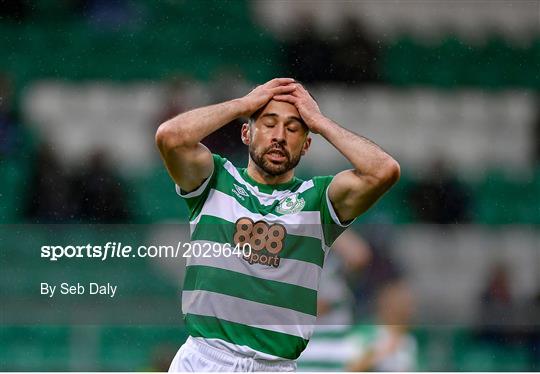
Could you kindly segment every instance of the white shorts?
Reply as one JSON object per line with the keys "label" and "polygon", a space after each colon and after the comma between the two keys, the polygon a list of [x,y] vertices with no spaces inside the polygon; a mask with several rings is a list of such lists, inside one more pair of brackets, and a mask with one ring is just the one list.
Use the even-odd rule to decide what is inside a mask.
{"label": "white shorts", "polygon": [[296,365],[295,361],[289,360],[278,362],[266,360],[255,359],[241,355],[237,355],[230,352],[221,350],[211,346],[200,340],[190,336],[177,352],[169,368],[169,373],[176,372],[253,372],[255,371],[268,372],[296,371]]}

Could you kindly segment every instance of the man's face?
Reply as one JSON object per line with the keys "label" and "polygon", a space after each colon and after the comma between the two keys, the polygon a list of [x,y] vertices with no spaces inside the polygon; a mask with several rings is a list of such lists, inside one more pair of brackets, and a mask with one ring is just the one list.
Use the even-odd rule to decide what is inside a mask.
{"label": "man's face", "polygon": [[249,153],[252,160],[264,171],[270,175],[275,176],[283,174],[296,167],[299,162],[302,155],[306,152],[309,147],[311,139],[308,136],[308,131],[301,121],[301,117],[295,106],[289,103],[271,100],[263,109],[255,122],[251,126],[245,125],[242,134],[244,142],[249,145]]}

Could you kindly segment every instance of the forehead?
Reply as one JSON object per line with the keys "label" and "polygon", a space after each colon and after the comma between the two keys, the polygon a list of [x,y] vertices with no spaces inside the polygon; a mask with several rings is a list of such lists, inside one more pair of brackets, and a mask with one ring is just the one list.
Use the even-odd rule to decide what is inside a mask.
{"label": "forehead", "polygon": [[263,109],[259,116],[260,119],[263,116],[268,113],[274,113],[278,115],[282,119],[290,117],[301,117],[298,111],[294,105],[289,103],[280,101],[270,100],[269,102]]}

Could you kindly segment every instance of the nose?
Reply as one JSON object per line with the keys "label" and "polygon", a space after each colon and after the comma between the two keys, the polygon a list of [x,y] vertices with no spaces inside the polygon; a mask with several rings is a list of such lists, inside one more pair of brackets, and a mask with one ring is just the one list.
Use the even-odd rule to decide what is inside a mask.
{"label": "nose", "polygon": [[274,126],[271,136],[272,134],[272,141],[275,142],[282,144],[284,141],[285,143],[286,130],[285,126],[281,124]]}

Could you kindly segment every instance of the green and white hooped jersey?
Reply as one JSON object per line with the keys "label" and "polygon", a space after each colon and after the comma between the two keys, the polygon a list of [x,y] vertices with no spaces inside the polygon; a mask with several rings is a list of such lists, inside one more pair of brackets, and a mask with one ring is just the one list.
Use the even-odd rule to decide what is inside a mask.
{"label": "green and white hooped jersey", "polygon": [[[182,309],[189,334],[194,337],[204,338],[207,343],[216,347],[241,353],[256,358],[273,360],[296,359],[305,348],[312,334],[316,318],[317,289],[326,253],[333,242],[346,228],[338,219],[327,196],[327,188],[333,176],[318,177],[305,181],[295,178],[286,184],[272,185],[259,184],[249,177],[245,169],[237,168],[229,161],[214,154],[214,171],[198,189],[185,194],[176,186],[177,193],[185,199],[189,209],[192,247],[198,242],[202,251],[200,255],[188,257],[182,300]],[[245,250],[232,256],[224,248],[240,248]]]}

